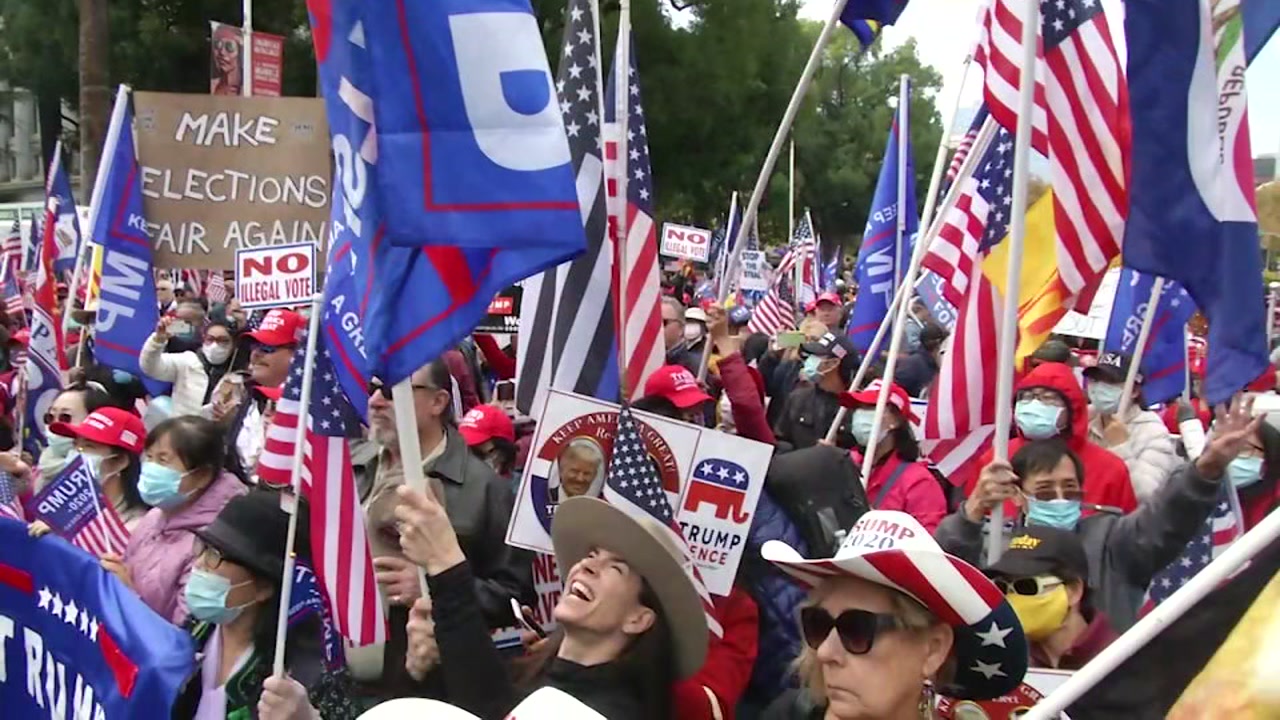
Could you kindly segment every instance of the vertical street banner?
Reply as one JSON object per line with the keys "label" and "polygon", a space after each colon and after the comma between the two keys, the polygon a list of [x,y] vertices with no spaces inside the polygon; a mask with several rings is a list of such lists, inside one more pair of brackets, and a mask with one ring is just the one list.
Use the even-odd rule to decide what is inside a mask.
{"label": "vertical street banner", "polygon": [[[211,21],[210,95],[238,96],[243,94],[245,58],[244,45],[244,30],[240,27]],[[250,59],[252,83],[251,90],[253,96],[276,97],[281,96],[284,43],[285,37],[255,31],[250,33],[251,53]]]}

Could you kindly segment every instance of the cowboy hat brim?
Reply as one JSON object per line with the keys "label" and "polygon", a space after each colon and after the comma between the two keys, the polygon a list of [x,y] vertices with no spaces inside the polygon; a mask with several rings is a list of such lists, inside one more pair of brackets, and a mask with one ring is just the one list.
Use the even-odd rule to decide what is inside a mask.
{"label": "cowboy hat brim", "polygon": [[828,578],[853,577],[901,592],[916,600],[942,622],[953,628],[955,638],[953,649],[957,662],[954,683],[943,692],[952,697],[977,700],[995,698],[1010,692],[1019,685],[1026,671],[1029,647],[1012,607],[992,581],[977,568],[945,552],[901,549],[875,550],[851,557],[838,559],[806,559],[785,543],[776,540],[766,542],[761,549],[762,557],[810,589]]}
{"label": "cowboy hat brim", "polygon": [[619,555],[642,577],[657,597],[670,632],[679,677],[684,678],[696,673],[704,664],[708,643],[708,629],[702,602],[688,574],[669,548],[655,533],[669,532],[656,521],[642,522],[604,501],[588,497],[575,497],[561,502],[554,515],[551,534],[556,561],[564,581],[572,567],[595,549],[604,549]]}

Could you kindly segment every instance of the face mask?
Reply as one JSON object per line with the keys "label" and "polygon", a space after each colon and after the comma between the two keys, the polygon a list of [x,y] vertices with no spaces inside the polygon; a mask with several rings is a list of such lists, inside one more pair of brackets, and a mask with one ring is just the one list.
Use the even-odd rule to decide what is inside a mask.
{"label": "face mask", "polygon": [[1036,440],[1049,438],[1058,434],[1058,424],[1063,408],[1046,404],[1039,400],[1018,401],[1015,407],[1015,421],[1022,434],[1029,439]]}
{"label": "face mask", "polygon": [[1088,396],[1091,404],[1099,413],[1110,415],[1118,412],[1124,387],[1116,385],[1099,383],[1089,383],[1088,388]]}
{"label": "face mask", "polygon": [[48,438],[47,451],[53,453],[57,456],[65,458],[72,454],[74,446],[74,440],[68,437],[46,433]]}
{"label": "face mask", "polygon": [[155,507],[167,508],[179,505],[189,497],[190,493],[182,493],[179,488],[185,473],[151,461],[145,461],[142,465],[138,485],[139,494],[144,502],[149,505]]}
{"label": "face mask", "polygon": [[1227,476],[1236,488],[1242,488],[1252,485],[1260,480],[1263,467],[1263,459],[1259,457],[1237,457],[1228,464],[1227,471]]}
{"label": "face mask", "polygon": [[1074,531],[1080,520],[1082,511],[1081,502],[1077,500],[1057,499],[1049,501],[1042,501],[1031,497],[1027,497],[1026,524],[1052,527],[1068,531]]}
{"label": "face mask", "polygon": [[1006,597],[1018,618],[1028,639],[1032,641],[1043,641],[1064,625],[1069,609],[1069,603],[1066,585],[1058,585],[1052,589],[1035,596],[1030,596],[1010,593]]}
{"label": "face mask", "polygon": [[686,341],[693,342],[701,338],[703,333],[702,326],[698,323],[685,323],[683,334]]}
{"label": "face mask", "polygon": [[231,350],[229,346],[224,344],[211,343],[207,343],[202,346],[202,352],[205,357],[211,364],[218,365],[225,363],[229,358]]}
{"label": "face mask", "polygon": [[222,624],[234,620],[251,603],[233,607],[226,607],[227,598],[232,588],[251,583],[251,580],[233,586],[226,577],[195,567],[189,577],[184,593],[189,612],[196,620],[216,624]]}
{"label": "face mask", "polygon": [[[852,435],[858,444],[865,448],[870,448],[869,442],[871,435],[875,412],[871,409],[864,409],[855,410],[852,417],[851,426]],[[887,435],[888,429],[883,419],[879,435],[876,441],[877,446]]]}
{"label": "face mask", "polygon": [[103,456],[95,455],[76,451],[73,455],[68,458],[68,462],[73,461],[76,456],[80,457],[86,468],[88,468],[94,478],[101,482],[102,478],[101,465],[103,460]]}

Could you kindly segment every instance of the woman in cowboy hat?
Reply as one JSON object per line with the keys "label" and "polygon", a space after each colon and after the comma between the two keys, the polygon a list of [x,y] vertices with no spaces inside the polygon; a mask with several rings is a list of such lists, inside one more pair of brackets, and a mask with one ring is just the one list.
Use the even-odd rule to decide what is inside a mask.
{"label": "woman in cowboy hat", "polygon": [[809,589],[809,605],[801,610],[800,620],[805,646],[797,663],[806,688],[782,697],[764,713],[765,720],[911,720],[934,717],[933,690],[962,699],[987,699],[1001,696],[1019,686],[1028,665],[1028,647],[1016,614],[1002,592],[975,567],[944,553],[921,524],[909,515],[895,511],[869,511],[858,520],[833,558],[808,560],[780,541],[765,543],[760,554]]}
{"label": "woman in cowboy hat", "polygon": [[[565,632],[555,657],[530,689],[550,685],[571,695],[611,720],[645,720],[670,718],[670,691],[675,680],[695,673],[703,663],[707,650],[708,629],[701,600],[685,571],[670,531],[653,521],[640,521],[601,500],[576,496],[561,502],[552,524],[552,537],[557,563],[567,583],[553,616]],[[401,544],[407,556],[426,570],[435,640],[448,701],[488,719],[501,720],[516,704],[517,694],[492,643],[476,599],[470,568],[442,505],[428,494],[402,487],[398,489],[401,500],[395,511],[401,530]],[[415,611],[426,610],[422,600]]]}

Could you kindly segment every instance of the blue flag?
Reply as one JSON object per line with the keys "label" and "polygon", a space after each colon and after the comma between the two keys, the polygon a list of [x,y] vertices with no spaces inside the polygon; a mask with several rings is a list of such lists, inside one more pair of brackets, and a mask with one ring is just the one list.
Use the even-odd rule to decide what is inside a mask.
{"label": "blue flag", "polygon": [[1132,121],[1130,211],[1124,243],[1124,265],[1181,283],[1209,320],[1208,357],[1204,396],[1212,405],[1224,402],[1267,369],[1264,292],[1254,200],[1252,166],[1243,92],[1223,96],[1225,105],[1219,108],[1218,76],[1244,64],[1240,32],[1221,32],[1225,45],[1216,49],[1206,0],[1131,0],[1126,5],[1125,27],[1128,38],[1128,73]]}
{"label": "blue flag", "polygon": [[133,591],[100,566],[98,559],[56,537],[30,538],[23,522],[0,518],[0,655],[5,671],[0,687],[0,703],[5,717],[108,718],[167,717],[177,695],[195,668],[195,651],[188,634],[155,613]]}
{"label": "blue flag", "polygon": [[339,671],[345,664],[345,657],[343,640],[334,626],[330,609],[321,590],[320,585],[312,568],[304,560],[298,559],[295,564],[290,606],[288,614],[288,625],[292,627],[311,617],[318,617],[321,625],[324,650],[324,660],[326,667],[332,671]]}
{"label": "blue flag", "polygon": [[[366,365],[363,374],[376,374],[386,383],[397,383],[456,343],[483,317],[493,296],[513,283],[580,254],[586,246],[568,147],[539,32],[527,0],[412,0],[402,4],[401,12],[385,12],[351,0],[312,5],[313,34],[324,86],[336,163],[334,215],[342,220],[336,245],[348,239],[360,304]],[[377,117],[376,134],[368,120]]]}
{"label": "blue flag", "polygon": [[[1165,282],[1140,367],[1143,378],[1143,398],[1150,403],[1166,402],[1183,394],[1186,378],[1186,325],[1196,310],[1193,300],[1177,283]],[[1103,351],[1114,351],[1130,356],[1134,355],[1154,280],[1152,276],[1125,268],[1121,273],[1103,347]]]}
{"label": "blue flag", "polygon": [[99,363],[138,376],[153,396],[165,393],[170,386],[143,373],[139,364],[139,352],[156,326],[159,317],[152,262],[152,251],[143,210],[140,169],[135,156],[131,106],[126,94],[115,101],[124,104],[123,112],[113,113],[113,126],[108,131],[108,141],[103,153],[106,163],[103,193],[92,233],[104,245],[99,307],[94,328],[94,356]]}
{"label": "blue flag", "polygon": [[1280,3],[1275,0],[1241,0],[1238,11],[1241,13],[1247,61],[1251,63],[1280,25]]}
{"label": "blue flag", "polygon": [[863,20],[868,21],[881,25],[892,25],[902,13],[907,4],[907,0],[849,0],[842,13],[841,18],[842,22],[858,33],[857,21]]}
{"label": "blue flag", "polygon": [[[855,272],[859,290],[847,331],[860,353],[866,353],[876,332],[887,313],[898,284],[906,274],[918,229],[918,214],[916,210],[913,155],[910,143],[909,107],[900,107],[889,137],[882,166],[858,256]],[[905,133],[907,146],[905,209],[897,208],[899,143]],[[904,212],[906,220],[903,241],[899,247],[897,236],[898,212]]]}
{"label": "blue flag", "polygon": [[56,147],[49,171],[46,193],[48,197],[57,198],[57,215],[55,234],[57,241],[58,253],[54,263],[55,274],[60,278],[68,278],[73,272],[81,245],[82,237],[76,205],[73,196],[68,174],[62,161],[61,142]]}

